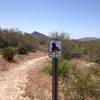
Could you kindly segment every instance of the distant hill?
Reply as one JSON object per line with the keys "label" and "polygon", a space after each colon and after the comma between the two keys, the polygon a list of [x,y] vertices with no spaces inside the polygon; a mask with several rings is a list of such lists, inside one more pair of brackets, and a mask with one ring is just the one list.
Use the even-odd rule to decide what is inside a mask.
{"label": "distant hill", "polygon": [[36,38],[41,39],[48,39],[48,36],[47,36],[42,33],[35,31],[32,33],[30,34]]}
{"label": "distant hill", "polygon": [[87,37],[78,39],[80,41],[94,41],[99,40],[99,38],[93,37]]}

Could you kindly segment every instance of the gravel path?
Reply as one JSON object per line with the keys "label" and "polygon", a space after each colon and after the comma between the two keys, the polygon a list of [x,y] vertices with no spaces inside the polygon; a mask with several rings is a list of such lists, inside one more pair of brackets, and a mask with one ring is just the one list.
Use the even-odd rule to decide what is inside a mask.
{"label": "gravel path", "polygon": [[15,66],[9,70],[4,72],[0,72],[0,100],[30,100],[25,94],[25,89],[27,85],[28,81],[27,76],[28,71],[31,69],[38,67],[38,65],[42,65],[40,64],[42,63],[49,57],[45,56],[43,57],[38,58],[31,60],[29,60],[20,64]]}

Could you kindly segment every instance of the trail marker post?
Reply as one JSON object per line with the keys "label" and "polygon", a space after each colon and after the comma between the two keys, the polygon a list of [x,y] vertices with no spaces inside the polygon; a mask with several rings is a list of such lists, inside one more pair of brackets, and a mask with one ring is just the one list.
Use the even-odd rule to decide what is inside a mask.
{"label": "trail marker post", "polygon": [[57,40],[50,40],[49,43],[49,57],[52,58],[52,100],[59,100],[57,99],[58,97],[58,73],[57,75],[58,71],[58,58],[61,57],[61,41]]}

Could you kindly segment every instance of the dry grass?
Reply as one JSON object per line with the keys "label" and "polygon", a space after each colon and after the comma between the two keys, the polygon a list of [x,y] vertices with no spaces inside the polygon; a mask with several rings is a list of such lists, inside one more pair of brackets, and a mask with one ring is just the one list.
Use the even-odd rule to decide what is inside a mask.
{"label": "dry grass", "polygon": [[84,68],[96,65],[96,63],[93,63],[86,60],[78,59],[73,59],[71,60],[70,61],[71,65],[76,66],[80,68]]}
{"label": "dry grass", "polygon": [[41,64],[37,66],[36,65],[36,69],[35,67],[34,70],[29,71],[28,75],[28,79],[29,83],[28,82],[26,90],[26,94],[30,99],[31,100],[51,100],[51,77],[49,77],[49,76],[44,74],[41,72],[40,71],[44,65],[48,63],[48,60],[46,61]]}
{"label": "dry grass", "polygon": [[51,78],[46,75],[38,75],[36,76],[35,74],[35,78],[32,71],[30,74],[32,76],[28,77],[29,79],[29,84],[28,82],[26,90],[26,94],[30,99],[31,100],[52,100],[50,99],[51,97],[51,82],[50,84]]}

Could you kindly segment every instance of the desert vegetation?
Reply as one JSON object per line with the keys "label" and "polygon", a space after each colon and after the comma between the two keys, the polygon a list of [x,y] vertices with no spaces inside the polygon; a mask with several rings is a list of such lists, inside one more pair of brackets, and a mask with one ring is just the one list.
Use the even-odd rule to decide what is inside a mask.
{"label": "desert vegetation", "polygon": [[[30,52],[42,51],[48,50],[48,39],[58,39],[62,41],[62,56],[59,60],[58,77],[59,75],[59,89],[58,87],[59,100],[99,100],[100,98],[100,40],[90,41],[92,40],[86,41],[74,40],[70,39],[68,34],[63,32],[64,33],[53,32],[49,38],[47,39],[43,39],[37,38],[27,33],[21,31],[17,29],[1,29],[0,27],[0,57],[2,57],[11,63],[12,63],[15,58],[18,57],[22,58]],[[51,94],[52,93],[49,93],[51,90],[50,88],[49,91],[48,91],[48,87],[52,88],[51,87],[50,82],[52,73],[52,67],[50,63],[49,61],[49,64],[42,68],[41,67],[42,73],[42,75],[40,71],[37,71],[40,73],[41,79],[42,80],[42,77],[46,82],[45,78],[48,79],[48,83],[50,86],[46,86],[45,88],[48,92],[48,93],[50,98]],[[83,61],[86,63],[88,62],[88,64],[81,65],[83,64],[73,62],[73,59],[77,61],[79,60],[80,62]],[[2,71],[8,69],[8,65],[6,69],[5,64],[2,68]],[[33,81],[30,77],[30,82],[32,81],[32,86],[33,84],[34,86],[34,78]],[[42,90],[45,83],[44,81],[43,85],[43,86],[38,86],[41,87],[41,92]],[[42,82],[41,80],[41,84],[38,85],[40,85],[42,84],[43,80]],[[30,93],[29,95],[32,94],[31,96],[34,94]],[[47,51],[45,52],[47,55]],[[41,98],[41,97],[42,96],[38,97]]]}
{"label": "desert vegetation", "polygon": [[37,39],[32,36],[31,35],[27,33],[23,33],[23,32],[17,29],[1,29],[0,27],[0,48],[11,47],[16,47],[17,48],[23,46],[27,48],[28,50],[35,49],[37,47],[38,47],[39,44],[37,44]]}
{"label": "desert vegetation", "polygon": [[78,40],[70,39],[68,33],[63,33],[65,32],[61,33],[57,32],[53,32],[50,37],[52,39],[58,39],[62,41],[62,59],[69,59],[69,60],[73,58],[84,59],[89,60],[87,61],[94,62],[100,64],[100,39],[98,40],[94,40],[82,41]]}
{"label": "desert vegetation", "polygon": [[18,29],[1,29],[0,27],[0,54],[2,54],[5,59],[8,60],[13,60],[14,55],[17,54],[23,54],[21,55],[26,54],[29,52],[35,52],[37,50],[41,50],[41,48],[43,48],[47,47],[47,40],[36,38],[32,35],[25,32],[23,32]]}
{"label": "desert vegetation", "polygon": [[[70,40],[67,35],[67,39],[63,33],[59,35],[56,31],[56,33],[52,33],[54,34],[50,37],[53,38],[54,38],[62,40],[63,43],[62,50],[63,48],[62,57],[63,58],[59,59],[58,74],[59,79],[58,92],[59,97],[57,98],[60,100],[99,100],[100,98],[100,40],[90,41],[92,40],[87,41],[71,40]],[[50,78],[52,74],[52,66],[53,65],[49,64],[43,68],[42,72],[49,75]],[[76,61],[80,60],[80,63],[77,63],[73,62],[73,58]],[[82,65],[82,60],[85,64]]]}
{"label": "desert vegetation", "polygon": [[5,47],[2,53],[3,56],[6,60],[13,61],[13,60],[15,53],[16,53],[14,48],[8,47],[6,49]]}
{"label": "desert vegetation", "polygon": [[[59,95],[58,99],[61,100],[99,100],[100,98],[100,66],[96,65],[90,66],[92,65],[88,66],[83,66],[83,68],[79,67],[80,66],[74,63],[69,60],[64,60],[59,64],[58,71],[59,82],[58,89],[58,95]],[[52,66],[50,65],[46,65],[48,66],[45,66],[43,71],[45,74],[49,74],[50,76],[48,77],[51,77],[52,73]]]}
{"label": "desert vegetation", "polygon": [[32,52],[34,53],[35,52],[38,50],[39,51],[41,51],[41,48],[47,48],[47,40],[46,40],[39,38],[34,37],[30,32],[30,34],[25,32],[23,32],[18,29],[4,29],[0,28],[0,71],[5,71],[9,69],[10,68],[9,65],[10,67],[9,63],[12,64],[16,62],[16,63],[21,60],[25,58],[29,54]]}

